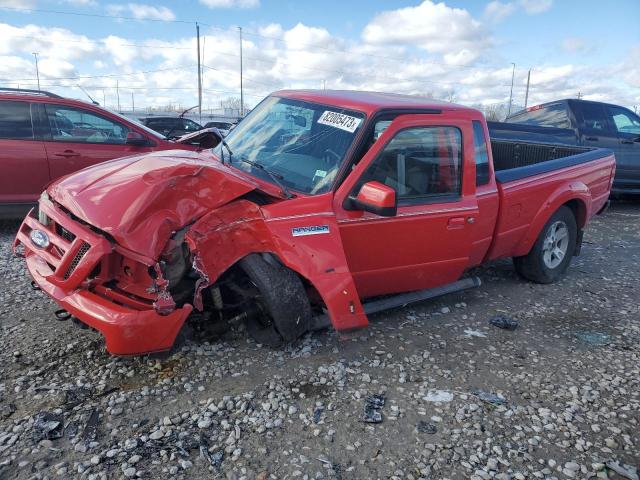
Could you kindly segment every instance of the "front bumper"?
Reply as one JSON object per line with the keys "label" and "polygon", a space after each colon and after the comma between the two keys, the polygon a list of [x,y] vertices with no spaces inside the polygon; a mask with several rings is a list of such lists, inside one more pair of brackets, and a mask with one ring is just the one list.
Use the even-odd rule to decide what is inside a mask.
{"label": "front bumper", "polygon": [[[70,219],[52,205],[40,206],[53,221],[72,231],[77,236],[71,243],[50,230],[46,230],[53,244],[62,246],[65,253],[61,259],[44,250],[37,248],[30,242],[29,233],[33,228],[46,229],[31,214],[25,218],[14,243],[14,249],[22,243],[27,267],[34,281],[40,289],[62,307],[81,321],[97,330],[104,336],[108,353],[116,355],[136,355],[167,350],[171,348],[179,331],[193,308],[188,304],[163,316],[152,307],[146,308],[142,305],[127,305],[91,291],[87,276],[105,256],[112,252],[112,246],[105,238],[79,224],[69,225]],[[88,249],[81,250],[82,244],[89,244]]]}

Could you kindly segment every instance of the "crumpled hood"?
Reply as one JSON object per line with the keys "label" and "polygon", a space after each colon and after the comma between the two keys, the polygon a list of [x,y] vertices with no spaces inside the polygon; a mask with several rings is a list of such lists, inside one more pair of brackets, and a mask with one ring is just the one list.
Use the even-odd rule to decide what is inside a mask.
{"label": "crumpled hood", "polygon": [[90,167],[58,180],[48,188],[49,196],[86,222],[109,234],[122,246],[152,259],[157,259],[171,234],[210,211],[228,203],[257,187],[250,180],[237,174],[227,167],[222,165],[212,153],[181,150],[171,150],[138,155],[107,162]]}

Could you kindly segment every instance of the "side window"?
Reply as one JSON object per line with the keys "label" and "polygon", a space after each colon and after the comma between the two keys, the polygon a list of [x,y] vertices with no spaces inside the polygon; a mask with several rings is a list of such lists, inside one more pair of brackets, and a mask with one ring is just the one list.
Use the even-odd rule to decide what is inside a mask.
{"label": "side window", "polygon": [[475,120],[471,123],[473,124],[474,142],[474,149],[476,168],[476,185],[486,185],[489,181],[489,166],[487,145],[483,127],[481,122]]}
{"label": "side window", "polygon": [[581,118],[581,127],[586,130],[603,133],[609,130],[607,126],[605,112],[603,106],[598,104],[584,103],[579,106],[579,110]]}
{"label": "side window", "polygon": [[11,101],[0,101],[0,139],[9,139],[32,140],[34,137],[30,109],[30,104],[27,102]]}
{"label": "side window", "polygon": [[56,105],[48,104],[45,107],[53,141],[85,143],[120,144],[124,144],[129,130],[126,126],[85,110]]}
{"label": "side window", "polygon": [[625,109],[618,107],[608,107],[609,113],[612,119],[612,121],[618,133],[640,135],[640,119]]}
{"label": "side window", "polygon": [[363,177],[362,182],[377,181],[396,189],[399,201],[424,197],[459,196],[461,189],[462,140],[460,130],[454,127],[418,127],[402,130],[392,139],[369,167]]}

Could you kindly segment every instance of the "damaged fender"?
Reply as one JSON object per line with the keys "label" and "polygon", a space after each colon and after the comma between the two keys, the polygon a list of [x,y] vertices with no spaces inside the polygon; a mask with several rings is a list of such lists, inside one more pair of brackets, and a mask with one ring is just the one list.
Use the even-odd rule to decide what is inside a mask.
{"label": "damaged fender", "polygon": [[[246,200],[239,200],[214,211],[197,221],[186,234],[185,239],[194,257],[194,268],[201,276],[195,293],[194,307],[202,309],[202,290],[211,285],[227,270],[241,259],[252,253],[271,253],[277,256],[283,264],[308,280],[316,289],[324,301],[335,330],[346,330],[368,326],[368,322],[347,264],[334,214],[330,212],[320,214],[265,218],[264,213],[258,205]],[[303,234],[310,231],[322,232],[315,234]]]}

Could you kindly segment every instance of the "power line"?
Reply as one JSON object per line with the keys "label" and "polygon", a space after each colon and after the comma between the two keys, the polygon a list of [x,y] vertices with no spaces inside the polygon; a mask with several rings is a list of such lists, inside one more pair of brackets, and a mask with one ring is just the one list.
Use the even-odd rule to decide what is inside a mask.
{"label": "power line", "polygon": [[[176,67],[152,70],[134,72],[118,74],[96,75],[81,76],[67,77],[47,77],[47,80],[79,80],[83,79],[106,78],[117,78],[125,76],[131,76],[150,73],[155,73],[160,72],[182,70],[187,70],[193,67],[191,66],[184,66],[182,67]],[[32,78],[24,78],[20,79],[6,78],[0,78],[0,80],[5,81],[15,82],[20,81],[26,81],[35,80]]]}
{"label": "power line", "polygon": [[101,18],[109,18],[121,20],[136,21],[145,21],[165,23],[196,24],[196,21],[186,21],[188,20],[143,18],[130,17],[117,15],[97,14],[77,12],[62,11],[46,9],[23,8],[0,6],[0,9],[9,11],[13,11],[23,13],[41,13],[54,14]]}

